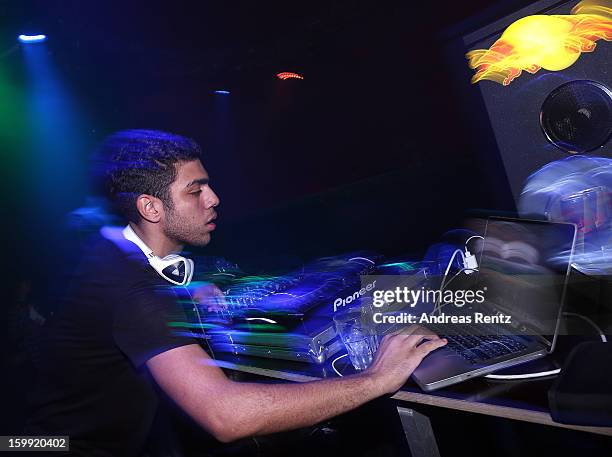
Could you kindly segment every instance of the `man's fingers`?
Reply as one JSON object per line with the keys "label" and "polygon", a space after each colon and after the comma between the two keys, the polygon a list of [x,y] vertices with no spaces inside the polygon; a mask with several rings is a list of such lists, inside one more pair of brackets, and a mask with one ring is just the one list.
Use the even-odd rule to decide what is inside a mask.
{"label": "man's fingers", "polygon": [[439,336],[425,328],[418,326],[414,326],[412,330],[417,333],[408,334],[402,333],[397,333],[385,335],[381,341],[380,345],[387,345],[392,341],[403,346],[407,345],[408,348],[412,349],[424,340],[438,340]]}
{"label": "man's fingers", "polygon": [[438,338],[424,343],[420,345],[417,349],[423,357],[425,356],[434,350],[444,346],[447,342],[446,339],[440,339]]}
{"label": "man's fingers", "polygon": [[433,333],[421,334],[414,334],[409,336],[406,340],[407,344],[414,346],[418,345],[421,341],[426,340],[438,340],[439,336],[435,334],[432,332]]}
{"label": "man's fingers", "polygon": [[[382,339],[379,346],[386,346],[392,342],[401,346],[405,347],[409,350],[413,350],[415,347],[418,349],[431,347],[432,343],[439,344],[434,349],[443,345],[446,344],[446,340],[442,340],[439,336],[432,332],[425,334],[412,334],[410,335],[394,334],[385,335]],[[426,342],[419,345],[424,339]],[[431,352],[429,350],[425,353]]]}

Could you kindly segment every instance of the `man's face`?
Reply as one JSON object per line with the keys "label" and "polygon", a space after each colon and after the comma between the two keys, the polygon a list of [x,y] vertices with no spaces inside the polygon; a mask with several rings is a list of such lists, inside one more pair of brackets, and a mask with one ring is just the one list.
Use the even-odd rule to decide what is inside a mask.
{"label": "man's face", "polygon": [[215,228],[213,221],[217,216],[214,208],[219,204],[219,199],[212,189],[209,184],[209,177],[200,160],[176,163],[177,175],[175,180],[170,187],[170,196],[173,204],[172,208],[165,208],[165,216],[163,222],[163,229],[166,236],[181,243],[196,246],[204,246],[208,244],[211,238],[210,234]]}

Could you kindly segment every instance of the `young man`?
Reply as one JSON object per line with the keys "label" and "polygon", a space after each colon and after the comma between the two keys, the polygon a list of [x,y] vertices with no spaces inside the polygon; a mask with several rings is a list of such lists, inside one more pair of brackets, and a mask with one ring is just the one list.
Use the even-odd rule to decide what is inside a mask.
{"label": "young man", "polygon": [[37,407],[27,428],[29,434],[70,435],[72,451],[78,455],[138,456],[142,454],[156,408],[151,378],[193,419],[220,441],[226,442],[249,436],[271,433],[311,425],[357,407],[379,396],[397,391],[426,354],[446,343],[434,335],[400,334],[384,338],[370,368],[357,375],[300,384],[257,384],[230,381],[193,338],[176,336],[170,330],[167,322],[185,319],[161,274],[149,264],[146,255],[160,259],[180,252],[185,245],[204,246],[210,242],[219,199],[211,187],[208,174],[200,160],[200,149],[193,140],[158,131],[134,130],[120,132],[107,139],[99,152],[110,196],[130,223],[124,235],[139,243],[139,247],[124,238],[112,242],[112,237],[96,237],[89,244],[85,259],[78,268],[67,299],[50,324],[41,366],[45,382],[35,397]]}

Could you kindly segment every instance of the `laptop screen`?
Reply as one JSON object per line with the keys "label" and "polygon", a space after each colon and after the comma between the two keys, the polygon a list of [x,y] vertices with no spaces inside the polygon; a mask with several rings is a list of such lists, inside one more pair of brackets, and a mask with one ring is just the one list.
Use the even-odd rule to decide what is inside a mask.
{"label": "laptop screen", "polygon": [[542,336],[548,343],[552,344],[560,316],[573,249],[576,230],[574,224],[544,222],[513,219],[491,218],[488,221],[479,266],[478,280],[480,287],[485,288],[486,306],[494,312],[512,316],[512,323],[507,326],[510,333],[528,334]]}

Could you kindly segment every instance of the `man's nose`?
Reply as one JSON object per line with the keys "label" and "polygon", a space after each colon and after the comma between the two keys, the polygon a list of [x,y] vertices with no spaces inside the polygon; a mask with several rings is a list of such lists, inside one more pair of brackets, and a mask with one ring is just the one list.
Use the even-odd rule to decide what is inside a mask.
{"label": "man's nose", "polygon": [[206,207],[209,208],[215,207],[219,205],[220,203],[220,199],[212,189],[211,190],[210,188],[209,193],[207,196]]}

